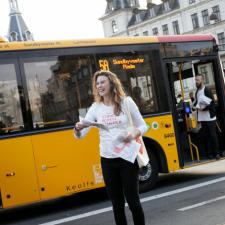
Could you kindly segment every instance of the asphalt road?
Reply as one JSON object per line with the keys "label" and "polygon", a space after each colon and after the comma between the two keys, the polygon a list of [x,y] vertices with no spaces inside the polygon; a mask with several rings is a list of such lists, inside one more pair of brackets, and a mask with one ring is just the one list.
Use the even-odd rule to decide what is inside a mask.
{"label": "asphalt road", "polygon": [[[213,163],[178,171],[166,175],[161,174],[155,187],[154,190],[141,194],[142,205],[145,213],[147,225],[220,225],[225,224],[225,160],[219,161]],[[0,225],[53,225],[57,224],[76,225],[115,225],[110,202],[107,195],[106,190],[103,188],[95,190],[54,199],[17,207],[6,209],[0,211]],[[132,220],[132,216],[127,206],[126,211],[128,224],[133,224]]]}

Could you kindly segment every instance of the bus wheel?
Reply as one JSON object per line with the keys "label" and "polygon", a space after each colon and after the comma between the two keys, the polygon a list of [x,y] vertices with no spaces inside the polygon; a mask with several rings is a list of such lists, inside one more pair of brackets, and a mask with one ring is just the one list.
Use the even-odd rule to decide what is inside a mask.
{"label": "bus wheel", "polygon": [[140,193],[144,192],[149,191],[153,188],[157,181],[159,168],[157,159],[153,152],[150,149],[146,148],[150,160],[147,166],[143,167],[139,169],[139,191]]}

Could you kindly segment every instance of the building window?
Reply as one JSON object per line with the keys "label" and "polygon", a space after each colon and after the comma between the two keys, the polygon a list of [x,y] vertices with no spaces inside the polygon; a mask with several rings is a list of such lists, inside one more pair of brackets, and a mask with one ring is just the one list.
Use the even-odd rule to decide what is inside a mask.
{"label": "building window", "polygon": [[206,10],[202,11],[203,22],[205,26],[206,25],[210,24],[208,12],[208,10]]}
{"label": "building window", "polygon": [[116,33],[118,31],[117,28],[115,20],[113,22],[112,20],[112,25],[113,33]]}
{"label": "building window", "polygon": [[168,25],[166,24],[162,26],[163,30],[163,34],[165,35],[169,35],[168,29]]}
{"label": "building window", "polygon": [[148,34],[149,36],[148,31],[144,31],[146,32],[143,32],[143,36],[148,36]]}
{"label": "building window", "polygon": [[[58,90],[60,86],[59,85],[59,79],[57,78],[55,78],[56,86]],[[74,77],[75,76],[72,76],[72,82]]]}
{"label": "building window", "polygon": [[10,0],[10,4],[11,8],[13,8],[13,4],[12,0]]}
{"label": "building window", "polygon": [[158,35],[158,28],[154,28],[153,30],[153,34],[154,36]]}
{"label": "building window", "polygon": [[214,21],[216,22],[221,20],[220,12],[219,7],[220,6],[216,6],[211,9],[213,9],[213,13],[217,14],[218,19]]}
{"label": "building window", "polygon": [[174,90],[177,91],[179,86],[179,85],[178,81],[175,81],[174,84]]}
{"label": "building window", "polygon": [[207,67],[205,66],[206,67],[201,67],[201,74],[204,74],[204,83],[209,83],[208,74]]}
{"label": "building window", "polygon": [[211,63],[211,72],[213,80],[213,82],[215,82],[214,75],[213,65]]}
{"label": "building window", "polygon": [[108,9],[109,11],[113,11],[114,10],[113,3],[114,2],[108,2]]}
{"label": "building window", "polygon": [[26,33],[26,39],[27,41],[31,41],[32,40],[32,36],[30,32],[28,31],[26,31],[25,35]]}
{"label": "building window", "polygon": [[135,14],[136,19],[136,23],[142,22],[141,21],[140,13],[136,13],[138,14]]}
{"label": "building window", "polygon": [[132,6],[136,6],[136,0],[130,0],[130,5]]}
{"label": "building window", "polygon": [[182,82],[183,88],[188,88],[188,84],[187,79],[183,79]]}
{"label": "building window", "polygon": [[225,43],[225,41],[224,32],[223,33],[219,33],[218,36],[219,45],[220,44],[221,44]]}
{"label": "building window", "polygon": [[10,36],[11,36],[11,40],[12,42],[16,42],[17,40],[17,33],[13,32],[12,32]]}
{"label": "building window", "polygon": [[89,76],[89,70],[88,69],[90,68],[86,67],[84,67],[82,68],[83,72],[83,76],[85,77]]}
{"label": "building window", "polygon": [[142,82],[143,89],[144,93],[144,97],[148,97],[148,91],[147,82]]}
{"label": "building window", "polygon": [[5,104],[4,97],[3,93],[0,93],[0,105],[3,104]]}
{"label": "building window", "polygon": [[175,35],[180,34],[178,21],[174,21],[173,23],[173,27],[174,33]]}
{"label": "building window", "polygon": [[223,67],[225,70],[225,60],[224,62],[222,62]]}
{"label": "building window", "polygon": [[225,40],[224,31],[223,33],[219,33],[218,36],[218,40],[220,45],[222,44],[224,44],[224,45],[220,46],[220,50],[221,49],[225,49],[225,44]]}
{"label": "building window", "polygon": [[64,80],[65,87],[68,87],[69,85],[69,81],[68,80]]}
{"label": "building window", "polygon": [[189,0],[189,4],[194,3],[196,1],[194,0]]}
{"label": "building window", "polygon": [[194,29],[199,27],[198,16],[197,18],[197,13],[192,15],[191,15],[193,26]]}
{"label": "building window", "polygon": [[164,11],[166,12],[171,10],[169,4],[168,0],[167,2],[164,2],[163,6],[164,4]]}
{"label": "building window", "polygon": [[155,16],[155,12],[154,8],[150,8],[149,11],[149,17],[154,17]]}
{"label": "building window", "polygon": [[[74,83],[75,83],[76,76],[75,78],[75,76],[77,75],[73,74],[73,76],[71,78],[71,82]],[[59,88],[59,83],[58,85],[57,83],[57,88]],[[58,79],[57,82],[58,83]]]}

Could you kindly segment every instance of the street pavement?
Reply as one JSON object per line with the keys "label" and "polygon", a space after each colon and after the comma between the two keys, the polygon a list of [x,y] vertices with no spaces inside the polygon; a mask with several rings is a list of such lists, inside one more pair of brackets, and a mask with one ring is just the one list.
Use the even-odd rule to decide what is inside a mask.
{"label": "street pavement", "polygon": [[[146,225],[225,225],[225,160],[221,160],[216,162],[186,169],[173,172],[169,174],[160,174],[157,184],[153,190],[145,193],[139,194],[145,214],[146,220]],[[108,198],[105,188],[95,190],[44,201],[2,210],[0,210],[0,225],[53,225],[57,224],[76,225],[115,225],[111,204]],[[126,206],[126,214],[129,225],[133,224],[132,220],[132,216],[128,206]]]}

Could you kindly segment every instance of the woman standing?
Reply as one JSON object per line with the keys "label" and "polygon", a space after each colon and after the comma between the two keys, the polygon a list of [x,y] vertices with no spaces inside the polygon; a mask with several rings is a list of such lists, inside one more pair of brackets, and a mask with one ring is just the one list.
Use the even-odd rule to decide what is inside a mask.
{"label": "woman standing", "polygon": [[[126,96],[126,95],[119,80],[116,75],[108,71],[99,71],[94,74],[93,89],[95,102],[89,110],[85,118],[89,120],[96,121],[102,123],[107,124],[110,132],[105,131],[101,129],[99,130],[100,136],[100,150],[102,171],[104,180],[108,194],[113,206],[115,220],[117,225],[127,225],[127,222],[125,212],[125,202],[124,193],[133,217],[134,225],[145,225],[144,213],[141,206],[139,196],[139,169],[137,160],[135,160],[134,164],[121,158],[115,158],[110,147],[113,141],[117,135],[122,133],[125,137],[124,142],[129,142],[144,134],[147,130],[146,125],[136,105],[131,98],[128,98],[132,119],[137,128],[131,134],[127,134],[126,128],[128,127],[128,120],[127,116],[124,112],[124,107],[123,100]],[[79,122],[75,124],[74,133],[76,138],[80,139],[84,137],[91,128]]]}

